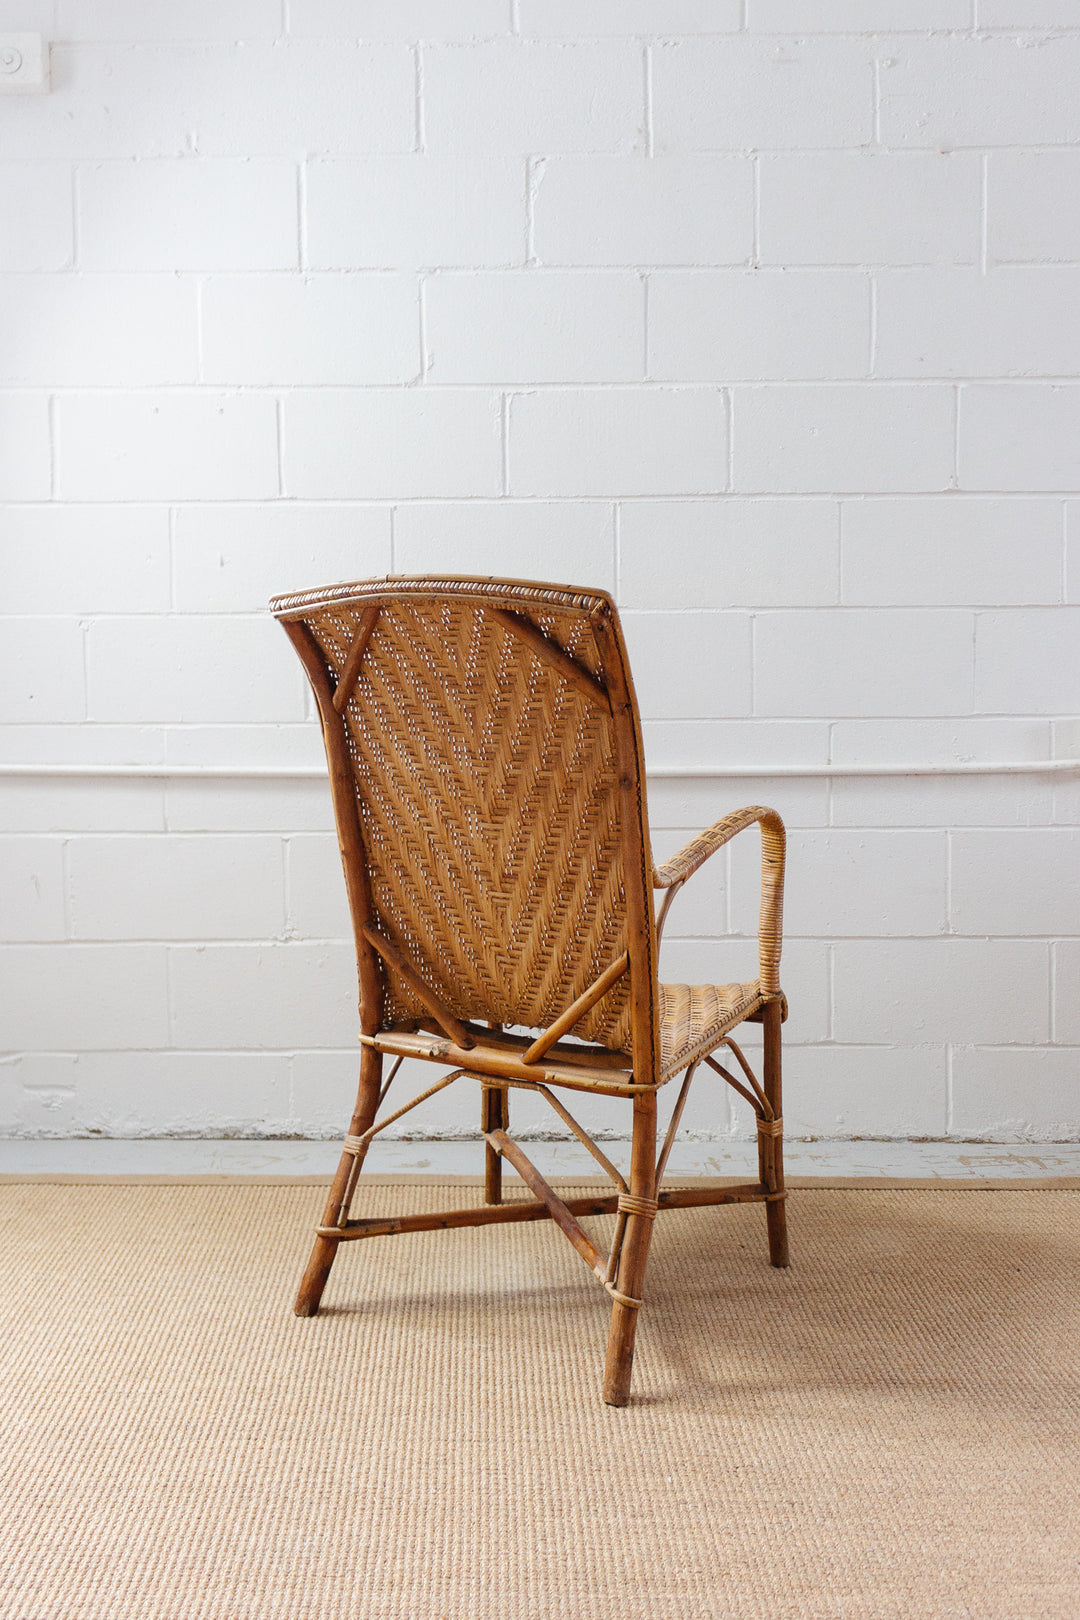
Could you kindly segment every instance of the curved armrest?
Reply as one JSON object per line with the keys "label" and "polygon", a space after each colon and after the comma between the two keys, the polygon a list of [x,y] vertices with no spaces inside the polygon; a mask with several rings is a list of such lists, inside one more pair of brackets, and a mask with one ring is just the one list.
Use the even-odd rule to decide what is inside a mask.
{"label": "curved armrest", "polygon": [[686,881],[709,857],[741,831],[756,822],[761,825],[762,877],[759,929],[759,961],[761,990],[768,995],[779,995],[779,966],[782,936],[782,907],[785,859],[785,828],[777,811],[763,806],[749,806],[729,814],[692,840],[679,852],[654,870],[653,885],[654,889],[672,889]]}

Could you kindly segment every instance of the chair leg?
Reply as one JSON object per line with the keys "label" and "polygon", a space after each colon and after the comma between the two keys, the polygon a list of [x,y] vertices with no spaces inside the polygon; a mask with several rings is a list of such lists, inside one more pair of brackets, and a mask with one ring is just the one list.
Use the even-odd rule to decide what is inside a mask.
{"label": "chair leg", "polygon": [[[612,1308],[602,1390],[603,1400],[612,1406],[625,1406],[629,1399],[637,1322],[640,1307],[625,1305],[616,1299]],[[630,1182],[631,1195],[649,1201],[655,1199],[656,1127],[656,1097],[652,1093],[635,1095]],[[616,1287],[619,1293],[634,1299],[641,1299],[653,1222],[648,1215],[633,1213],[628,1215],[619,1259]]]}
{"label": "chair leg", "polygon": [[[763,1016],[763,1075],[764,1091],[777,1120],[782,1120],[781,1037],[781,1006],[777,1000],[766,1005]],[[788,1267],[789,1261],[785,1199],[766,1202],[766,1213],[770,1262],[775,1267]],[[784,1192],[783,1141],[782,1132],[771,1136],[759,1135],[759,1156],[762,1181],[771,1192]]]}
{"label": "chair leg", "polygon": [[[509,1093],[506,1087],[484,1086],[482,1092],[481,1115],[481,1128],[484,1132],[509,1129]],[[502,1156],[489,1144],[485,1144],[485,1203],[498,1205],[502,1203]]]}
{"label": "chair leg", "polygon": [[[316,1315],[339,1246],[336,1240],[317,1235],[294,1305],[295,1315],[306,1317]],[[357,1100],[349,1128],[350,1134],[359,1135],[373,1124],[378,1105],[382,1070],[382,1055],[367,1046],[362,1051]],[[347,1211],[363,1157],[344,1151],[326,1203],[321,1225],[334,1226]]]}

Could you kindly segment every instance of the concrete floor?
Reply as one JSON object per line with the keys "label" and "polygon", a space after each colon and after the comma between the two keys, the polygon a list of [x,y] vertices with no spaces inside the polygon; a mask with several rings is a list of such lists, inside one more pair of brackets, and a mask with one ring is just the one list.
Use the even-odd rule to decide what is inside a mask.
{"label": "concrete floor", "polygon": [[[53,1139],[0,1139],[0,1176],[146,1176],[331,1177],[341,1146],[328,1141]],[[1049,1144],[818,1140],[786,1144],[787,1172],[793,1176],[983,1180],[987,1178],[1025,1180],[1080,1176],[1080,1143]],[[377,1142],[368,1159],[367,1170],[382,1175],[478,1175],[482,1169],[482,1151],[479,1142],[439,1141]],[[687,1143],[676,1145],[667,1174],[679,1176],[741,1176],[754,1174],[755,1148],[751,1142]],[[543,1172],[553,1177],[593,1176],[599,1168],[578,1144],[543,1142],[524,1145]],[[627,1157],[625,1143],[604,1143],[606,1151],[617,1162]]]}

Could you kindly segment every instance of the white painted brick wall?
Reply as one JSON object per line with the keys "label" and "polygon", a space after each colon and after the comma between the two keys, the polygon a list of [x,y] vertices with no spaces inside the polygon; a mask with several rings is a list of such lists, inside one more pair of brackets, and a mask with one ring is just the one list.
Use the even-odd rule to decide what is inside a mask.
{"label": "white painted brick wall", "polygon": [[746,263],[753,248],[753,175],[749,160],[741,157],[665,154],[652,159],[633,157],[559,157],[536,160],[530,173],[534,247],[538,263],[552,265],[677,265]]}
{"label": "white painted brick wall", "polygon": [[207,159],[196,163],[176,158],[93,164],[76,168],[80,265],[88,270],[263,270],[295,268],[298,261],[296,168],[281,161]]}
{"label": "white painted brick wall", "polygon": [[209,277],[201,289],[202,381],[238,385],[283,385],[409,383],[420,373],[419,304],[416,277],[400,275],[263,277],[249,276]]}
{"label": "white painted brick wall", "polygon": [[[796,1134],[1053,1140],[1080,1137],[1080,778],[1045,774],[830,777],[828,766],[1062,759],[1080,755],[1080,103],[1080,11],[1068,0],[106,0],[29,0],[8,23],[52,35],[51,94],[0,100],[0,525],[0,762],[291,767],[319,762],[318,731],[294,654],[262,609],[271,592],[384,572],[458,571],[566,579],[613,590],[624,612],[651,763],[717,773],[650,782],[655,850],[664,855],[737,802],[776,802],[792,829],[784,980],[791,1001],[786,1117]],[[22,1134],[336,1135],[345,1123],[355,1067],[355,983],[336,843],[324,780],[0,776],[0,1130]],[[716,982],[753,975],[758,849],[750,833],[677,901],[663,950],[666,977]],[[702,1092],[686,1118],[696,1132],[747,1135],[746,1111]],[[450,1096],[431,1105],[418,1128],[453,1136],[467,1128]]]}

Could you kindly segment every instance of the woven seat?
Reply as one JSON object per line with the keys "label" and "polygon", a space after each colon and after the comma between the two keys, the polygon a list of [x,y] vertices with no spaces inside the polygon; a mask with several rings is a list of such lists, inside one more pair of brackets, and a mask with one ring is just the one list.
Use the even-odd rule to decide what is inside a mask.
{"label": "woven seat", "polygon": [[717,1049],[728,1033],[763,1005],[759,984],[757,980],[747,983],[716,986],[659,985],[660,1041],[661,1045],[660,1080],[666,1080],[685,1068],[696,1059]]}
{"label": "woven seat", "polygon": [[[271,605],[300,655],[318,703],[356,949],[361,1049],[359,1089],[338,1169],[297,1299],[297,1315],[315,1315],[341,1243],[398,1232],[552,1218],[610,1295],[611,1317],[602,1394],[611,1405],[626,1404],[653,1217],[661,1210],[690,1204],[759,1201],[765,1204],[771,1263],[787,1265],[780,1095],[780,1025],[786,1011],[779,980],[785,830],[776,811],[755,805],[728,815],[654,870],[650,855],[640,724],[618,614],[604,592],[524,581],[452,577],[361,581],[276,599]],[[350,1215],[367,1149],[377,1134],[437,1091],[477,1086],[484,1149],[484,1206],[379,1220]],[[657,976],[657,945],[674,895],[716,849],[753,824],[761,834],[762,888],[757,980],[722,986],[660,985]],[[753,1108],[758,1130],[758,1179],[739,1186],[664,1189],[663,1176],[692,1080],[700,1068],[722,1078]],[[509,1133],[511,1091],[541,1095],[614,1184],[612,1193],[563,1201]],[[632,1112],[629,1164],[624,1174],[582,1127],[567,1106],[581,1090]],[[399,1107],[386,1097],[399,1065],[407,1059],[441,1066],[441,1076]],[[747,1018],[763,1025],[763,1075],[760,1083],[730,1033]],[[684,1077],[657,1153],[658,1092],[680,1071]],[[578,1217],[615,1214],[610,1250],[603,1253]],[[536,1199],[502,1202],[502,1161],[520,1175]],[[733,1054],[740,1075],[717,1060],[722,1048]]]}

